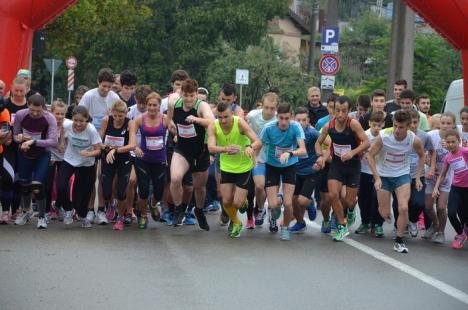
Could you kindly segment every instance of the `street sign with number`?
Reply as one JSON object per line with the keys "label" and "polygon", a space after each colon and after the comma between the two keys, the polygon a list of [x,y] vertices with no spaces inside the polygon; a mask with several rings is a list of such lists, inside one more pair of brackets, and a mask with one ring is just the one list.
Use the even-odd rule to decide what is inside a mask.
{"label": "street sign with number", "polygon": [[323,55],[319,63],[319,68],[322,74],[327,75],[334,75],[338,72],[340,67],[340,63],[338,57],[335,55],[326,54],[328,55]]}

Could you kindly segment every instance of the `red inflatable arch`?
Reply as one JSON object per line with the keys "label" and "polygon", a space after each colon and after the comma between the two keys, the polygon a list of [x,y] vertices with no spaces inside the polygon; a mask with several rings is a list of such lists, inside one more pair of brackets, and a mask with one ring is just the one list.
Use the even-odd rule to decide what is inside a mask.
{"label": "red inflatable arch", "polygon": [[77,0],[15,0],[11,1],[2,1],[0,8],[0,79],[6,83],[8,89],[19,68],[29,68],[32,48],[32,40],[34,31],[41,28],[50,21],[65,11],[70,5],[74,4]]}
{"label": "red inflatable arch", "polygon": [[465,105],[468,106],[468,83],[466,78],[468,77],[468,0],[405,0],[406,3],[434,29],[438,32],[450,43],[457,49],[461,51],[464,76],[464,91]]}

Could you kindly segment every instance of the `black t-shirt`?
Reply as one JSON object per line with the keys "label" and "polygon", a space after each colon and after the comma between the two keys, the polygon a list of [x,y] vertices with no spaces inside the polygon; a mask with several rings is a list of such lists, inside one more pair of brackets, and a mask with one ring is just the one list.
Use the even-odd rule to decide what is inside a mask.
{"label": "black t-shirt", "polygon": [[[371,110],[370,112],[368,112],[359,118],[359,121],[363,129],[365,130],[369,129],[369,122],[372,112]],[[393,118],[392,114],[388,113],[387,114],[385,119],[384,128],[392,127],[393,125]]]}
{"label": "black t-shirt", "polygon": [[384,109],[388,114],[391,114],[393,112],[401,109],[401,106],[396,103],[395,100],[391,100],[386,102],[386,105]]}
{"label": "black t-shirt", "polygon": [[312,107],[308,104],[307,106],[309,113],[310,124],[315,127],[316,124],[318,120],[322,118],[329,114],[327,108],[321,104],[317,107]]}
{"label": "black t-shirt", "polygon": [[129,108],[134,105],[136,104],[136,99],[134,94],[133,92],[128,100],[125,100],[119,93],[118,95],[122,101],[123,101],[127,104],[127,108]]}

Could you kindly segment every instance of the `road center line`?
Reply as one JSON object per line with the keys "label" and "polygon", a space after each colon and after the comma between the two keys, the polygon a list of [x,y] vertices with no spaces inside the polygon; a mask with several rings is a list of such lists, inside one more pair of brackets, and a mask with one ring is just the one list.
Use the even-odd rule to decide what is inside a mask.
{"label": "road center line", "polygon": [[[372,248],[350,238],[346,238],[343,242],[350,246],[387,264],[433,287],[463,303],[468,305],[468,294],[448,284],[426,274],[408,265],[388,256]],[[305,218],[306,224],[319,232],[321,227],[317,224]]]}

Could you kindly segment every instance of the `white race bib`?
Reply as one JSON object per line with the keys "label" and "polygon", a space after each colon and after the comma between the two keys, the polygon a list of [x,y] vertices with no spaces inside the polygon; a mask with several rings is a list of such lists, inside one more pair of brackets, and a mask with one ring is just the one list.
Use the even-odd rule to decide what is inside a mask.
{"label": "white race bib", "polygon": [[105,138],[104,144],[109,146],[112,147],[120,147],[124,146],[124,137],[117,137],[106,135]]}
{"label": "white race bib", "polygon": [[334,143],[333,142],[333,146],[334,154],[339,157],[341,157],[344,153],[345,155],[347,153],[352,151],[351,145],[342,145]]}
{"label": "white race bib", "polygon": [[192,138],[197,136],[197,135],[194,124],[185,125],[179,124],[177,124],[178,132],[179,136],[183,138]]}
{"label": "white race bib", "polygon": [[385,154],[384,163],[394,166],[395,165],[404,164],[406,160],[406,154],[402,153],[392,153],[388,152]]}
{"label": "white race bib", "polygon": [[458,157],[453,159],[449,162],[449,163],[455,173],[458,173],[467,169],[466,164],[466,163],[463,157]]}
{"label": "white race bib", "polygon": [[40,132],[32,132],[25,129],[23,129],[23,135],[27,137],[29,137],[33,140],[41,140],[42,136],[42,133]]}
{"label": "white race bib", "polygon": [[146,147],[147,149],[152,151],[161,150],[164,146],[164,141],[162,136],[157,136],[155,137],[147,137],[145,138],[146,142]]}
{"label": "white race bib", "polygon": [[291,147],[280,147],[276,146],[275,149],[275,156],[276,158],[280,158],[280,156],[284,153],[291,152],[293,151]]}
{"label": "white race bib", "polygon": [[101,122],[104,116],[94,116],[92,122],[96,129],[100,129],[101,127]]}

